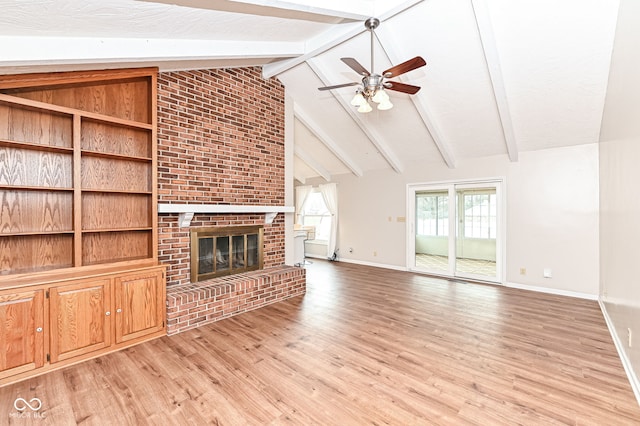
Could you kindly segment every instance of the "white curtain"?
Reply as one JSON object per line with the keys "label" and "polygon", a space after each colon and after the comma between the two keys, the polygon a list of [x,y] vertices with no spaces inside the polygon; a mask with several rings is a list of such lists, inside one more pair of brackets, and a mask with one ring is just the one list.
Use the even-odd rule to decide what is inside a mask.
{"label": "white curtain", "polygon": [[296,224],[302,224],[302,211],[305,202],[309,194],[312,192],[313,188],[312,186],[297,186],[295,189],[295,197],[296,219]]}
{"label": "white curtain", "polygon": [[323,197],[325,204],[331,215],[331,225],[327,247],[327,258],[333,259],[336,252],[338,218],[338,206],[337,185],[334,183],[325,184],[319,185],[319,189]]}

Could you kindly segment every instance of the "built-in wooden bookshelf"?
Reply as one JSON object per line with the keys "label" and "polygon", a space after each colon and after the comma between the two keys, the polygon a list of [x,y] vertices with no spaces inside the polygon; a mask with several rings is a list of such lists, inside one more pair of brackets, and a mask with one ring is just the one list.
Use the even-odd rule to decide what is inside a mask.
{"label": "built-in wooden bookshelf", "polygon": [[114,80],[106,72],[102,77],[92,72],[94,79],[75,80],[70,84],[63,81],[47,81],[45,86],[20,87],[20,81],[14,81],[14,87],[0,89],[0,198],[2,208],[0,215],[0,274],[17,274],[45,270],[151,258],[155,257],[156,200],[155,187],[155,115],[152,109],[155,73],[136,70],[129,76],[120,71]]}
{"label": "built-in wooden bookshelf", "polygon": [[[13,318],[0,324],[0,335],[13,337],[0,343],[0,384],[52,369],[165,334],[164,268],[157,265],[157,230],[156,69],[143,69],[0,76],[0,318]],[[74,330],[87,324],[99,325],[99,339],[83,340],[82,336],[66,331],[69,320]]]}

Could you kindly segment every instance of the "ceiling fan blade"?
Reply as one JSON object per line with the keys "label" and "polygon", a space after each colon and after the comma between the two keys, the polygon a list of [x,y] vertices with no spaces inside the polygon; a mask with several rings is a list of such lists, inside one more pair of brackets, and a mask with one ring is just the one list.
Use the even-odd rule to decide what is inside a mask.
{"label": "ceiling fan blade", "polygon": [[413,95],[419,91],[422,87],[392,81],[388,81],[384,83],[384,84],[387,89],[405,93]]}
{"label": "ceiling fan blade", "polygon": [[355,59],[353,58],[341,58],[342,61],[351,68],[359,74],[365,76],[369,76],[370,72]]}
{"label": "ceiling fan blade", "polygon": [[422,57],[418,56],[402,63],[392,67],[388,70],[384,71],[382,75],[387,78],[395,77],[418,68],[426,65],[425,61]]}
{"label": "ceiling fan blade", "polygon": [[318,90],[322,91],[335,89],[345,87],[352,86],[360,84],[359,82],[354,82],[350,83],[347,83],[336,85],[321,87],[318,88]]}

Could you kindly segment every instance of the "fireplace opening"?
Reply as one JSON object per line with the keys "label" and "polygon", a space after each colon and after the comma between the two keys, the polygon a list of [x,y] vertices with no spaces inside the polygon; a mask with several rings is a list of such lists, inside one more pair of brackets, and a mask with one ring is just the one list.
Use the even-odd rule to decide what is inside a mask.
{"label": "fireplace opening", "polygon": [[195,228],[191,229],[191,281],[195,282],[217,277],[255,270],[263,269],[263,226],[232,226],[230,227],[219,227]]}

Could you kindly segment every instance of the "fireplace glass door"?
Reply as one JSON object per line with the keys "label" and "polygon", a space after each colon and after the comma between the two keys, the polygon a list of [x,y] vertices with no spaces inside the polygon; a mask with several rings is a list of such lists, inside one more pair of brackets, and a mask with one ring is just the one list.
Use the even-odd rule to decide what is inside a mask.
{"label": "fireplace glass door", "polygon": [[191,230],[191,268],[192,282],[199,281],[215,277],[254,270],[262,268],[263,228],[259,226],[255,227],[240,227],[208,228],[196,228]]}

